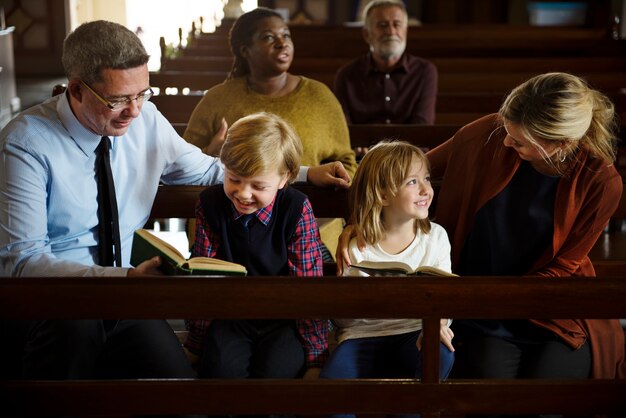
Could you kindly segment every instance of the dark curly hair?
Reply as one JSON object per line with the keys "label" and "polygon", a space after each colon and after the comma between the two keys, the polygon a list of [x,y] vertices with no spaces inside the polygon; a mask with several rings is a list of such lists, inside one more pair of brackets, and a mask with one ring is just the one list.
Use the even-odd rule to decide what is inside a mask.
{"label": "dark curly hair", "polygon": [[271,17],[277,17],[283,19],[281,15],[268,8],[260,7],[244,14],[237,18],[230,30],[229,37],[230,48],[234,58],[233,65],[228,77],[230,79],[247,75],[251,71],[246,60],[241,54],[241,46],[248,46],[252,44],[252,37],[257,29],[257,25],[260,20]]}

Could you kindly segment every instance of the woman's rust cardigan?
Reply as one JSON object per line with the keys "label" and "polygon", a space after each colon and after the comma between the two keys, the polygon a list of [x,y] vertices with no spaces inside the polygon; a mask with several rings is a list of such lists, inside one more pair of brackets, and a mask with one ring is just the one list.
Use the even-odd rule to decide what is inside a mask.
{"label": "woman's rust cardigan", "polygon": [[[492,114],[464,126],[451,139],[428,153],[433,179],[444,177],[437,201],[435,220],[447,230],[452,244],[452,261],[453,271],[458,262],[465,240],[472,228],[477,211],[508,184],[521,162],[516,151],[503,145],[503,140],[506,134],[498,114]],[[528,276],[596,276],[588,254],[617,207],[622,191],[622,180],[615,168],[598,158],[593,157],[584,149],[579,151],[566,176],[561,178],[557,187],[554,214],[554,231],[552,247],[547,249],[528,272]],[[536,324],[554,332],[573,348],[578,348],[589,338],[592,352],[592,378],[604,378],[625,377],[624,352],[624,332],[617,320],[594,320],[572,319],[568,320],[530,320]]]}

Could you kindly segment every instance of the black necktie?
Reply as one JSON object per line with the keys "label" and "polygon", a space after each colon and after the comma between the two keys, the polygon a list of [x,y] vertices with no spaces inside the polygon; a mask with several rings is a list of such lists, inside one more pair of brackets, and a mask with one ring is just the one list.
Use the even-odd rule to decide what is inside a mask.
{"label": "black necktie", "polygon": [[110,145],[110,139],[106,136],[102,138],[96,152],[96,174],[98,186],[98,208],[99,230],[98,234],[99,240],[99,264],[103,266],[113,266],[113,260],[116,266],[121,267],[121,248],[118,217],[118,213],[114,183],[111,171],[109,151]]}

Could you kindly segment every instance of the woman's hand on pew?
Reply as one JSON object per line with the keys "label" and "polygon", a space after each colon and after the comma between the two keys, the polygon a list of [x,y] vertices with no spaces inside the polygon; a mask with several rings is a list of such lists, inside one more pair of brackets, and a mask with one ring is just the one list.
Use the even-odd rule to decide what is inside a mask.
{"label": "woman's hand on pew", "polygon": [[[452,352],[456,351],[455,350],[452,344],[452,339],[454,338],[454,334],[449,326],[452,320],[444,319],[440,319],[440,341]],[[421,332],[417,339],[416,344],[418,350],[422,351],[423,341],[423,332]]]}
{"label": "woman's hand on pew", "polygon": [[359,229],[354,227],[354,225],[346,225],[346,226],[338,238],[338,243],[335,258],[337,261],[337,275],[342,276],[344,272],[344,265],[350,267],[351,264],[348,250],[350,241],[354,237],[356,237],[358,247],[362,252],[365,248],[366,244],[364,238]]}
{"label": "woman's hand on pew", "polygon": [[336,188],[349,188],[351,179],[349,175],[340,161],[335,161],[318,166],[312,166],[308,168],[307,177],[307,181],[312,184],[319,187],[327,187],[332,186]]}
{"label": "woman's hand on pew", "polygon": [[152,275],[163,275],[162,271],[159,268],[163,262],[159,256],[155,256],[141,263],[134,269],[129,269],[127,273],[127,277],[132,277]]}
{"label": "woman's hand on pew", "polygon": [[226,118],[222,118],[220,128],[213,137],[208,145],[203,148],[204,153],[215,157],[219,156],[222,146],[225,140],[227,131],[228,129],[228,125],[225,119]]}

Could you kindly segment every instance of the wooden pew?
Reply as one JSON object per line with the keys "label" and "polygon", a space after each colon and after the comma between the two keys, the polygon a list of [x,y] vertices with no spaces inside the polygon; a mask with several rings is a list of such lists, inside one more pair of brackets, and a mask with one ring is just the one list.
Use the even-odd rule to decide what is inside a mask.
{"label": "wooden pew", "polygon": [[[596,40],[607,40],[611,38],[607,28],[601,28],[566,26],[541,26],[498,24],[445,24],[441,23],[418,26],[409,26],[406,39],[418,41],[441,39],[463,40],[468,39],[525,39],[538,40],[553,39],[565,41]],[[325,40],[334,39],[343,41],[347,39],[362,39],[361,28],[352,26],[319,24],[308,24],[304,25],[292,24],[290,30],[292,37],[301,38],[308,38],[315,36]],[[220,26],[213,32],[194,31],[190,36],[191,45],[208,45],[228,42],[230,27]]]}
{"label": "wooden pew", "polygon": [[166,379],[90,381],[0,381],[0,397],[3,413],[9,416],[100,415],[112,416],[153,415],[185,413],[222,414],[325,414],[337,412],[384,413],[421,412],[424,417],[436,417],[440,414],[493,413],[527,414],[556,413],[579,415],[619,413],[626,410],[626,380],[565,380],[561,379],[467,380],[440,381],[438,377],[439,317],[468,318],[532,318],[539,312],[546,317],[618,318],[626,316],[626,282],[620,278],[555,278],[475,277],[374,278],[368,280],[330,277],[314,278],[257,277],[248,278],[123,277],[119,278],[7,278],[0,280],[0,318],[21,319],[55,319],[197,317],[250,318],[351,317],[362,316],[388,318],[423,317],[425,343],[422,379],[304,380],[297,379],[245,380]]}
{"label": "wooden pew", "polygon": [[[497,92],[440,92],[437,97],[436,110],[436,124],[452,124],[461,125],[472,121],[487,114],[497,112],[507,93]],[[171,123],[187,123],[195,107],[202,97],[201,93],[184,95],[180,94],[175,95],[161,94],[153,96],[151,100]],[[622,121],[626,121],[626,94],[615,92],[608,95],[614,103],[617,111]]]}
{"label": "wooden pew", "polygon": [[[493,57],[476,58],[472,57],[435,57],[430,60],[437,66],[439,73],[474,72],[516,72],[520,70],[542,72],[560,71],[574,73],[585,73],[615,71],[626,71],[626,57],[608,57],[600,59],[590,59],[586,57],[562,57],[558,58],[550,57],[543,58],[525,57],[511,57],[507,58]],[[232,57],[221,57],[198,55],[184,55],[173,58],[165,58],[162,62],[161,71],[171,70],[176,71],[208,71],[229,72],[232,66],[233,61]],[[306,75],[312,73],[335,73],[342,66],[350,62],[353,58],[323,58],[299,57],[296,50],[296,55],[290,69],[291,74]]]}
{"label": "wooden pew", "polygon": [[[198,197],[204,186],[167,186],[161,185],[159,189],[152,207],[151,218],[195,218],[194,208]],[[292,186],[304,193],[308,196],[314,209],[316,217],[327,218],[332,218],[337,217],[344,218],[348,218],[347,190],[334,190],[316,187],[308,184],[297,183]]]}
{"label": "wooden pew", "polygon": [[[407,36],[407,49],[410,53],[428,58],[441,57],[563,57],[584,56],[593,57],[624,56],[626,43],[609,39],[607,30],[582,28],[552,28],[528,26],[500,25],[479,25],[475,28],[470,25],[427,25],[420,27],[410,27]],[[368,48],[362,38],[361,29],[335,26],[299,26],[293,25],[291,30],[298,57],[355,57],[366,52]],[[231,56],[226,36],[197,36],[189,46],[181,51],[185,55]],[[328,48],[327,45],[341,45],[341,48]]]}
{"label": "wooden pew", "polygon": [[[449,124],[425,125],[403,125],[393,124],[389,125],[381,124],[366,125],[358,124],[353,124],[348,126],[350,134],[351,143],[353,147],[366,147],[371,146],[383,139],[401,139],[415,144],[425,149],[433,148],[451,137],[462,125]],[[171,123],[178,134],[182,136],[187,126],[187,123]]]}
{"label": "wooden pew", "polygon": [[[541,72],[525,72],[523,68],[519,72],[499,73],[466,72],[444,73],[439,75],[439,91],[443,93],[475,92],[504,93]],[[159,71],[150,73],[150,84],[162,90],[172,87],[180,89],[187,88],[193,91],[203,91],[223,82],[228,74],[222,71]],[[608,71],[576,74],[586,79],[595,88],[608,93],[618,92],[626,86],[626,74],[619,72],[612,72]],[[316,79],[331,88],[334,80],[334,73],[327,72],[309,73],[310,78]]]}
{"label": "wooden pew", "polygon": [[[441,93],[437,95],[436,114],[436,124],[464,124],[490,113],[497,112],[504,98],[504,94],[496,93]],[[187,123],[196,105],[202,99],[202,94],[175,95],[159,94],[150,99],[171,123]],[[624,107],[626,110],[626,95],[624,95]]]}

